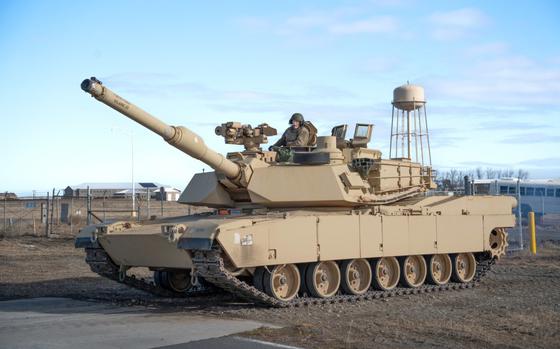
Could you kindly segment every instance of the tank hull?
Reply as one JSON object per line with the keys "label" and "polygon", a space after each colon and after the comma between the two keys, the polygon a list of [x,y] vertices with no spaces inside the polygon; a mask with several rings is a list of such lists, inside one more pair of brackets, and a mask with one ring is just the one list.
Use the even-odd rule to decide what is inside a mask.
{"label": "tank hull", "polygon": [[320,261],[396,256],[442,254],[491,251],[490,233],[497,228],[507,228],[515,226],[515,218],[511,211],[516,201],[508,197],[487,196],[483,197],[428,197],[411,204],[383,206],[372,209],[337,211],[313,210],[297,210],[281,212],[264,217],[254,216],[224,219],[222,224],[215,220],[216,230],[190,229],[179,239],[178,247],[191,251],[197,249],[193,241],[200,246],[200,239],[209,238],[207,246],[212,246],[217,242],[234,265],[239,268],[266,266],[289,263],[306,263]]}
{"label": "tank hull", "polygon": [[200,270],[200,275],[212,281],[212,276],[204,273],[207,261],[199,257],[214,253],[227,270],[246,276],[255,276],[259,268],[269,270],[281,265],[292,265],[301,268],[319,263],[334,263],[341,267],[350,261],[361,260],[373,264],[377,261],[395,257],[399,262],[411,256],[419,256],[426,261],[436,255],[454,257],[465,253],[480,256],[499,256],[504,253],[506,245],[495,246],[491,236],[493,232],[515,226],[515,218],[511,212],[516,203],[513,198],[498,196],[435,197],[416,197],[397,204],[360,209],[295,209],[268,211],[257,214],[218,216],[214,215],[177,217],[170,219],[140,223],[122,222],[88,227],[82,230],[76,242],[76,246],[90,248],[92,243],[105,251],[116,267],[125,271],[131,267],[145,267],[155,270]]}

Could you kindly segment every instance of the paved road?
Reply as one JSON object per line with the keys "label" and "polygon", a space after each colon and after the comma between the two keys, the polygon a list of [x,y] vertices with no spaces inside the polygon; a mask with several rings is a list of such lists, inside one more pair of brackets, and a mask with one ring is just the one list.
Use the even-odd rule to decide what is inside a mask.
{"label": "paved road", "polygon": [[[159,347],[192,348],[188,344],[198,342],[198,348],[210,347],[232,346],[237,342],[246,340],[233,337],[220,338],[215,341],[204,342],[204,340],[225,336],[262,327],[268,325],[251,321],[219,319],[213,317],[195,316],[184,313],[162,313],[143,307],[116,307],[109,304],[94,303],[60,298],[36,298],[31,299],[0,301],[0,348],[26,349],[35,348],[47,349],[52,348],[75,348],[84,349],[93,348],[97,349],[108,348],[150,348]],[[257,347],[253,342],[251,348],[276,348],[283,347],[264,343]]]}

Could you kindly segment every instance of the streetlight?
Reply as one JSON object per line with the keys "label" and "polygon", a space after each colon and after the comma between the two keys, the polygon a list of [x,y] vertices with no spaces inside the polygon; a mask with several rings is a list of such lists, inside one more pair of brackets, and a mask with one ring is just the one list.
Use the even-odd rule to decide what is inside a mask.
{"label": "streetlight", "polygon": [[136,217],[136,205],[135,192],[134,171],[134,144],[133,131],[132,129],[129,131],[118,128],[111,128],[112,133],[113,132],[117,130],[129,136],[130,136],[131,156],[131,174],[132,196],[132,211],[131,213],[132,217]]}

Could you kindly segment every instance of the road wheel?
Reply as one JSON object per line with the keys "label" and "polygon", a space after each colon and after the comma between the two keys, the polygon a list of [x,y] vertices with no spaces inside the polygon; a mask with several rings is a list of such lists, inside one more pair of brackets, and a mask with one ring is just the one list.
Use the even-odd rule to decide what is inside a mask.
{"label": "road wheel", "polygon": [[428,268],[428,275],[427,275],[429,283],[436,285],[442,285],[447,283],[451,277],[452,271],[452,264],[451,259],[448,254],[437,254],[430,257]]}
{"label": "road wheel", "polygon": [[400,267],[398,262],[395,257],[383,257],[373,261],[374,273],[373,284],[376,289],[386,291],[393,289],[398,284],[400,272]]}
{"label": "road wheel", "polygon": [[360,295],[365,293],[370,288],[372,277],[372,272],[369,263],[364,259],[353,259],[344,261],[341,266],[342,278],[342,288],[346,294]]}
{"label": "road wheel", "polygon": [[453,268],[452,278],[454,282],[466,283],[472,281],[476,272],[476,259],[472,253],[459,253],[451,256]]}
{"label": "road wheel", "polygon": [[272,297],[282,301],[291,301],[297,294],[300,287],[300,276],[298,268],[293,264],[287,264],[285,265],[280,265],[272,267],[269,271],[265,271],[263,280],[265,293]]}
{"label": "road wheel", "polygon": [[306,271],[306,286],[312,296],[320,298],[327,298],[336,294],[339,288],[341,281],[340,269],[335,261],[324,261],[309,264]]}
{"label": "road wheel", "polygon": [[426,262],[423,256],[419,255],[411,256],[404,257],[400,260],[401,264],[401,282],[403,286],[411,288],[416,288],[422,285],[426,279],[427,271],[427,267]]}

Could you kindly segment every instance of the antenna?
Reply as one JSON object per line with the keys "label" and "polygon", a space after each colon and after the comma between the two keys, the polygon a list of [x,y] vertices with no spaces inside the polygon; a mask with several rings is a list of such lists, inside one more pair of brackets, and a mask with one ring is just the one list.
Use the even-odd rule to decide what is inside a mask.
{"label": "antenna", "polygon": [[390,150],[390,158],[400,160],[404,159],[420,163],[423,166],[431,166],[431,154],[427,119],[425,95],[423,87],[409,84],[408,80],[406,85],[395,88],[393,93]]}

